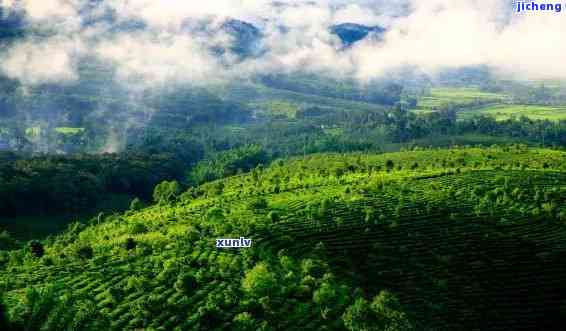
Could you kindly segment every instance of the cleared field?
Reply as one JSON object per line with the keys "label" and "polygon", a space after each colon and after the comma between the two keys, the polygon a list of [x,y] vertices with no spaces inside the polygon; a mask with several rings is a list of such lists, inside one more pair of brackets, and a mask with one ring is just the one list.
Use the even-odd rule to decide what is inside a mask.
{"label": "cleared field", "polygon": [[295,118],[298,108],[299,110],[300,105],[295,104],[286,100],[272,100],[274,101],[269,101],[254,103],[249,103],[248,106],[250,108],[258,111],[258,112],[273,116],[281,115],[290,118]]}
{"label": "cleared field", "polygon": [[65,127],[58,127],[54,130],[58,133],[66,135],[73,135],[78,134],[84,132],[85,129],[83,128]]}
{"label": "cleared field", "polygon": [[224,95],[228,99],[238,103],[244,104],[253,109],[258,105],[272,105],[273,100],[276,100],[275,107],[279,110],[283,110],[288,111],[299,107],[304,107],[315,106],[323,108],[346,110],[379,111],[385,110],[385,106],[359,101],[355,101],[338,98],[327,97],[290,91],[268,87],[260,84],[246,83],[234,84],[228,86],[216,87],[215,92]]}
{"label": "cleared field", "polygon": [[566,107],[538,106],[540,105],[494,105],[483,108],[463,111],[458,113],[459,119],[468,119],[474,116],[481,115],[486,115],[495,117],[498,120],[506,120],[515,117],[525,116],[531,119],[542,120],[551,120],[553,121],[566,120]]}
{"label": "cleared field", "polygon": [[449,105],[464,106],[468,106],[480,104],[501,102],[506,99],[506,95],[493,93],[483,92],[474,87],[470,87],[466,88],[435,88],[431,89],[430,96],[423,97],[418,101],[417,108],[423,110],[428,110],[441,108]]}

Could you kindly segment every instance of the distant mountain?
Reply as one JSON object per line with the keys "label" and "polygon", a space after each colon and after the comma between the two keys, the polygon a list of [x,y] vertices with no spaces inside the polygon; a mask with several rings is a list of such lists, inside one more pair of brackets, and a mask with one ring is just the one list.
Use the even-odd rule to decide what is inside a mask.
{"label": "distant mountain", "polygon": [[22,36],[24,31],[24,20],[21,13],[7,10],[0,5],[0,41],[17,37]]}
{"label": "distant mountain", "polygon": [[252,24],[247,22],[235,19],[228,19],[221,24],[220,29],[235,39],[230,49],[233,53],[243,57],[257,55],[259,52],[260,44],[262,36],[262,32]]}
{"label": "distant mountain", "polygon": [[345,46],[349,46],[361,40],[365,39],[368,35],[372,34],[378,38],[381,38],[384,33],[386,29],[380,26],[367,26],[359,24],[351,23],[344,23],[336,25],[330,27],[331,32],[339,37]]}

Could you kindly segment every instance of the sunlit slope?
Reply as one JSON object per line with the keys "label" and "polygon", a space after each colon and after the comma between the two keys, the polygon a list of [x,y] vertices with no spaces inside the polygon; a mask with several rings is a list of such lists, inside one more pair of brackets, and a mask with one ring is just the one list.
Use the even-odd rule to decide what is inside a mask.
{"label": "sunlit slope", "polygon": [[[319,155],[279,162],[244,175],[206,184],[179,197],[177,202],[95,220],[87,228],[75,227],[45,244],[46,255],[40,259],[27,252],[18,252],[5,261],[0,278],[11,318],[49,329],[63,329],[76,324],[85,329],[230,330],[234,329],[297,330],[346,329],[342,316],[357,297],[372,298],[385,288],[396,295],[413,326],[420,330],[479,329],[484,330],[550,328],[565,319],[560,310],[565,302],[566,204],[565,152],[514,147],[506,148],[431,150],[375,155]],[[215,249],[217,238],[253,238],[251,249]],[[29,309],[42,303],[52,310]]]}

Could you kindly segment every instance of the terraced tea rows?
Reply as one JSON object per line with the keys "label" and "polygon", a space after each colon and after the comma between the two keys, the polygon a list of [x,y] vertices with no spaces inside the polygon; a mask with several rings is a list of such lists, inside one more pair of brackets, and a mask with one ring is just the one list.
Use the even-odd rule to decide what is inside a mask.
{"label": "terraced tea rows", "polygon": [[[380,155],[322,155],[280,163],[239,176],[201,186],[173,204],[155,206],[108,217],[99,224],[72,227],[65,233],[46,242],[44,257],[38,257],[26,250],[12,252],[4,263],[0,282],[12,320],[37,329],[58,330],[73,325],[86,329],[211,330],[344,330],[353,305],[361,298],[370,299],[385,289],[395,294],[415,330],[489,330],[552,329],[564,321],[563,308],[566,303],[566,260],[566,175],[561,167],[566,154],[547,150],[526,150],[521,147],[505,151],[495,148],[422,151]],[[250,249],[216,249],[215,238],[238,238],[244,236],[254,241]],[[51,310],[33,309],[43,302],[50,302]]]}

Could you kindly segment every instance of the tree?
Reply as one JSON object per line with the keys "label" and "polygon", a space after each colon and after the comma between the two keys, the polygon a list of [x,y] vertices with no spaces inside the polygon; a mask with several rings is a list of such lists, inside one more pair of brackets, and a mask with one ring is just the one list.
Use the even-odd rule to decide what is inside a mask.
{"label": "tree", "polygon": [[388,291],[384,290],[374,297],[371,303],[363,298],[358,299],[349,307],[346,310],[342,317],[344,324],[348,330],[357,331],[399,331],[412,330],[413,328],[396,297]]}
{"label": "tree", "polygon": [[280,220],[280,215],[275,211],[271,211],[268,213],[268,217],[272,223],[278,223]]}
{"label": "tree", "polygon": [[348,330],[355,331],[377,331],[379,330],[376,325],[373,316],[369,303],[363,298],[359,298],[350,306],[346,310],[342,316],[343,321],[345,326]]}
{"label": "tree", "polygon": [[234,330],[241,331],[255,331],[259,328],[256,321],[250,313],[246,312],[241,312],[243,313],[240,313],[234,317],[233,322]]}
{"label": "tree", "polygon": [[192,275],[187,273],[183,273],[178,276],[177,280],[174,285],[175,288],[178,292],[183,293],[189,295],[197,288],[197,283],[196,278]]}
{"label": "tree", "polygon": [[77,256],[83,259],[91,259],[93,256],[94,255],[92,247],[89,245],[82,245],[84,246],[80,246],[77,250]]}
{"label": "tree", "polygon": [[327,306],[331,305],[335,303],[337,294],[335,289],[333,285],[325,281],[313,294],[313,301],[319,305],[323,306]]}
{"label": "tree", "polygon": [[242,286],[243,290],[251,296],[256,297],[261,297],[269,295],[275,286],[276,284],[276,278],[274,274],[269,270],[266,263],[262,262],[256,264],[253,268],[246,273],[242,281]]}
{"label": "tree", "polygon": [[37,241],[38,240],[34,240],[29,243],[29,247],[31,252],[34,256],[39,258],[43,257],[44,253],[44,248],[41,242]]}
{"label": "tree", "polygon": [[161,204],[165,204],[170,203],[175,201],[179,194],[181,190],[179,183],[176,181],[163,181],[155,187],[153,194],[153,198],[156,203]]}
{"label": "tree", "polygon": [[129,208],[132,211],[138,211],[142,209],[143,208],[143,204],[141,200],[140,199],[136,197],[131,202]]}
{"label": "tree", "polygon": [[383,289],[372,301],[371,306],[372,311],[376,314],[377,320],[381,330],[390,331],[411,330],[412,326],[402,308],[400,303],[396,297],[391,293]]}
{"label": "tree", "polygon": [[391,160],[389,158],[386,162],[386,168],[388,172],[392,171],[394,167],[394,162]]}
{"label": "tree", "polygon": [[126,250],[131,250],[135,248],[137,244],[133,238],[129,237],[126,239],[125,246]]}

